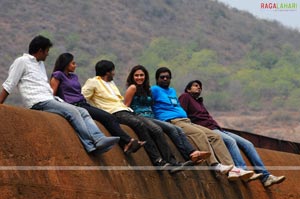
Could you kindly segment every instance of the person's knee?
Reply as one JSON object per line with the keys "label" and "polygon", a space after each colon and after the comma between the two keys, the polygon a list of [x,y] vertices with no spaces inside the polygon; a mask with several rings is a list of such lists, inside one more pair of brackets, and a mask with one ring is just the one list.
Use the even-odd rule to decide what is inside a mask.
{"label": "person's knee", "polygon": [[225,142],[226,145],[231,146],[237,146],[237,144],[236,140],[228,136],[224,136],[226,137],[222,137],[224,142]]}
{"label": "person's knee", "polygon": [[223,139],[221,135],[214,132],[211,136],[212,137],[217,140],[221,140],[220,139],[222,140]]}

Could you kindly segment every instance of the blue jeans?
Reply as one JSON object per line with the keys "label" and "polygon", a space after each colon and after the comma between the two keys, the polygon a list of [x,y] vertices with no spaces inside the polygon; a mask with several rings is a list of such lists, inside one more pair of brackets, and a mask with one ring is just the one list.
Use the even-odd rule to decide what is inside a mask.
{"label": "blue jeans", "polygon": [[160,126],[164,132],[165,133],[168,135],[179,151],[185,160],[190,160],[190,154],[195,150],[194,148],[188,140],[188,139],[185,134],[180,127],[178,127],[170,123],[162,121],[155,119],[151,119],[154,123]]}
{"label": "blue jeans", "polygon": [[256,167],[255,171],[263,174],[262,181],[266,180],[267,178],[270,174],[266,169],[262,161],[253,144],[249,141],[235,134],[228,131],[218,129],[214,129],[213,131],[221,135],[231,155],[236,166],[245,169],[247,169],[246,163],[243,159],[241,154],[239,148],[243,151],[251,163],[252,165]]}
{"label": "blue jeans", "polygon": [[60,102],[55,100],[49,100],[47,101],[42,102],[35,104],[32,108],[32,109],[44,111],[53,113],[58,114],[63,117],[70,122],[73,127],[77,133],[81,141],[87,152],[91,152],[95,150],[95,143],[100,139],[105,136],[100,130],[86,110],[83,108],[74,106],[70,104],[64,102]]}

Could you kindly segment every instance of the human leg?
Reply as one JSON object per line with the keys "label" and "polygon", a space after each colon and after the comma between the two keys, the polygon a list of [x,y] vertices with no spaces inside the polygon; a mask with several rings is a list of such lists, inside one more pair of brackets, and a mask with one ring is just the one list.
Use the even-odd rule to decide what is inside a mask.
{"label": "human leg", "polygon": [[182,129],[188,137],[200,151],[201,150],[212,152],[210,158],[207,160],[210,166],[211,165],[217,163],[219,163],[218,162],[214,154],[213,150],[210,145],[204,132],[201,131],[196,128],[188,123],[185,119],[176,119],[169,121],[173,124],[181,128],[183,128]]}
{"label": "human leg", "polygon": [[176,146],[181,154],[185,160],[189,160],[190,158],[190,154],[194,151],[195,151],[194,147],[191,145],[186,136],[182,131],[181,128],[178,127],[170,123],[154,119],[152,119],[153,122],[161,127],[164,133],[165,133],[169,136],[172,141]]}
{"label": "human leg", "polygon": [[87,151],[88,152],[94,151],[96,148],[103,149],[112,145],[119,141],[119,137],[113,137],[107,138],[100,130],[89,115],[86,110],[63,102],[59,102],[55,100],[50,100],[38,103],[32,107],[32,109],[44,111],[54,113],[60,115],[69,121],[77,133],[82,143]]}
{"label": "human leg", "polygon": [[261,159],[254,146],[251,142],[235,134],[228,131],[224,131],[227,135],[231,137],[235,140],[239,147],[245,154],[251,163],[255,168],[255,171],[263,174],[262,179],[262,181],[264,181],[268,178],[270,174],[265,167],[262,160]]}
{"label": "human leg", "polygon": [[238,145],[235,139],[223,131],[218,129],[214,129],[213,131],[221,136],[232,158],[236,167],[241,168],[247,170],[247,167],[245,161],[244,161],[242,156],[238,147]]}
{"label": "human leg", "polygon": [[192,123],[192,125],[198,129],[203,131],[207,137],[208,140],[214,151],[216,155],[216,156],[221,163],[227,165],[234,165],[233,159],[232,158],[221,136],[218,134],[209,129],[199,125],[195,124]]}
{"label": "human leg", "polygon": [[229,172],[233,167],[233,162],[232,160],[232,164],[225,165],[219,164],[218,160],[216,158],[214,151],[211,146],[205,133],[199,128],[196,127],[199,125],[193,125],[188,118],[181,118],[180,119],[176,119],[169,121],[173,124],[183,129],[183,130],[199,150],[202,150],[211,152],[211,154],[207,161],[210,166],[212,166],[213,170],[217,171],[223,174],[225,174]]}
{"label": "human leg", "polygon": [[152,163],[155,164],[158,160],[162,159],[158,149],[157,148],[157,147],[149,134],[148,130],[143,122],[136,116],[130,112],[126,111],[122,111],[112,114],[115,115],[118,120],[119,123],[127,125],[132,128],[137,135],[140,139],[146,141],[146,143],[144,146],[145,149]]}
{"label": "human leg", "polygon": [[163,159],[172,164],[176,163],[176,159],[174,155],[173,155],[169,146],[164,136],[164,134],[162,128],[158,125],[153,122],[152,121],[151,119],[143,117],[144,116],[137,116],[146,126],[151,137],[154,141]]}
{"label": "human leg", "polygon": [[99,121],[111,134],[111,135],[120,137],[120,145],[123,147],[131,141],[131,137],[125,132],[121,129],[120,125],[115,116],[105,111],[95,107],[91,106],[88,104],[83,104],[79,106],[87,110],[93,119]]}

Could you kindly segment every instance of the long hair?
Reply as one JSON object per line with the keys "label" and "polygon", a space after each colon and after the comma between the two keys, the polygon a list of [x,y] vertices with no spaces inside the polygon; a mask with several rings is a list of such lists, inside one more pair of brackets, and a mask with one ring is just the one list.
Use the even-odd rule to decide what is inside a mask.
{"label": "long hair", "polygon": [[[134,95],[139,96],[150,96],[151,94],[150,87],[149,74],[145,67],[141,65],[135,65],[131,70],[127,78],[126,85],[128,87],[133,84],[136,85],[137,89],[136,94]],[[145,76],[145,80],[142,85],[137,85],[135,81],[134,80],[134,73],[138,70],[142,70],[144,72]]]}
{"label": "long hair", "polygon": [[56,61],[55,64],[53,71],[53,72],[57,71],[61,71],[63,72],[68,65],[73,61],[74,57],[71,53],[64,53],[60,55],[59,56]]}

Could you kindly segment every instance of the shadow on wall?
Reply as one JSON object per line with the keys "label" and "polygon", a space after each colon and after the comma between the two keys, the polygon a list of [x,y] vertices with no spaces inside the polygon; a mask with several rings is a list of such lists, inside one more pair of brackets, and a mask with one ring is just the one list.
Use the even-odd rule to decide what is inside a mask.
{"label": "shadow on wall", "polygon": [[[217,176],[210,170],[190,170],[171,175],[165,171],[149,170],[151,163],[143,148],[136,153],[126,157],[118,145],[105,154],[87,154],[74,131],[67,121],[58,115],[4,105],[0,105],[0,123],[1,127],[0,152],[0,193],[2,199],[15,198],[86,198],[125,199],[172,199],[176,198],[195,199],[205,198],[210,199],[228,198],[233,199],[249,198],[258,199],[267,199],[300,198],[300,190],[298,186],[300,182],[300,174],[299,170],[300,160],[299,155],[262,149],[257,149],[268,168],[272,166],[274,175],[285,175],[288,179],[281,184],[265,189],[259,181],[254,181],[247,184],[241,181],[233,182],[228,182],[225,176]],[[136,137],[132,130],[126,126],[121,126],[131,135]],[[181,158],[179,153],[168,139],[177,157]],[[108,135],[110,134],[98,123],[99,127]]]}

